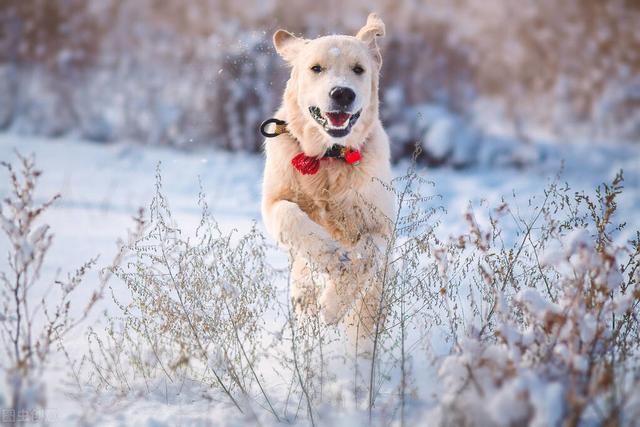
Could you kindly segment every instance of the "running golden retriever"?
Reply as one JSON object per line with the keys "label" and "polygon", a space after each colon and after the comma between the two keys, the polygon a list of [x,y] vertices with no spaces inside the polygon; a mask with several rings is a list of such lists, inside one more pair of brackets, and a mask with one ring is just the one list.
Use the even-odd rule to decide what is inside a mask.
{"label": "running golden retriever", "polygon": [[[342,320],[361,336],[370,335],[383,310],[380,274],[391,229],[390,220],[394,211],[394,197],[389,187],[391,178],[389,140],[379,119],[378,106],[379,71],[382,61],[376,38],[384,35],[385,27],[378,15],[370,14],[365,25],[355,36],[333,35],[310,40],[299,38],[284,30],[278,30],[273,37],[276,50],[292,69],[284,94],[282,105],[273,117],[262,125],[263,134],[269,137],[265,143],[266,161],[263,183],[262,215],[268,231],[291,256],[291,297],[298,312],[308,312],[318,308],[328,324]],[[266,130],[272,122],[274,131],[270,133]]]}

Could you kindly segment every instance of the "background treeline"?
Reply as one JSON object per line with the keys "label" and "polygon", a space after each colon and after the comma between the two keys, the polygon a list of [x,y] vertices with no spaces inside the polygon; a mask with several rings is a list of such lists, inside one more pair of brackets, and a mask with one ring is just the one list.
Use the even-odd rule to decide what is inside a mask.
{"label": "background treeline", "polygon": [[415,142],[421,141],[431,162],[467,164],[478,159],[478,147],[492,135],[507,137],[510,145],[533,140],[640,141],[640,2],[629,0],[591,0],[516,2],[505,0],[409,0],[405,1],[375,0],[365,5],[357,1],[211,0],[0,0],[0,129],[21,133],[51,136],[69,135],[100,142],[121,140],[181,146],[212,145],[232,150],[258,150],[261,142],[256,126],[278,106],[288,70],[271,48],[271,33],[281,26],[310,37],[330,33],[355,33],[371,9],[377,11],[387,23],[388,35],[383,41],[382,114],[393,140],[396,159],[410,153]]}

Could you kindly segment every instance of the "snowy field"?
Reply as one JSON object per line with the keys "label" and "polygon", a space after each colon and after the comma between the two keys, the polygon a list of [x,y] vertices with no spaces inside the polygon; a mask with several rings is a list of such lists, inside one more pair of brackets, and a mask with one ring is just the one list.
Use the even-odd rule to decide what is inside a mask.
{"label": "snowy field", "polygon": [[[159,163],[164,187],[175,219],[186,229],[194,228],[201,217],[197,204],[200,182],[212,213],[223,229],[247,231],[255,221],[263,231],[260,216],[260,188],[263,160],[261,156],[242,152],[232,153],[211,150],[183,151],[126,144],[99,145],[70,139],[52,140],[1,134],[0,139],[0,160],[15,162],[14,149],[23,154],[35,153],[38,168],[43,171],[38,190],[39,197],[43,199],[59,192],[62,197],[47,213],[44,219],[52,228],[55,240],[45,265],[44,277],[49,279],[72,270],[92,256],[100,255],[98,266],[106,266],[115,253],[117,239],[124,237],[138,208],[148,206],[154,190],[156,168]],[[481,165],[465,170],[423,168],[419,172],[433,182],[434,206],[442,205],[447,212],[437,215],[441,223],[437,231],[439,236],[446,237],[464,229],[463,215],[469,205],[496,207],[502,198],[511,198],[515,192],[523,210],[527,208],[526,200],[534,196],[540,196],[545,186],[564,166],[560,181],[566,181],[574,191],[590,191],[598,184],[610,181],[618,170],[624,169],[625,191],[620,201],[619,212],[628,223],[622,239],[640,227],[640,145],[551,145],[539,144],[534,147],[542,160],[523,169]],[[142,397],[129,405],[121,405],[119,412],[95,415],[84,420],[91,423],[115,425],[201,425],[236,424],[222,413],[217,405],[199,398],[195,392],[172,398],[158,395]],[[47,375],[48,407],[55,413],[53,425],[68,425],[83,413],[77,402],[64,392],[69,386],[64,360],[56,360],[56,374]],[[90,322],[97,331],[104,328],[103,313],[117,314],[117,308],[106,298]],[[80,357],[87,340],[80,331],[68,345],[75,352],[72,357]],[[425,402],[434,391],[424,389],[434,383],[433,378],[424,378],[424,384],[416,384],[418,396]],[[286,265],[286,257],[274,248],[269,253],[269,261],[280,268]],[[327,415],[323,422],[349,426],[354,420]],[[115,278],[111,284],[116,294],[126,300],[127,288]],[[9,189],[6,175],[0,181],[0,196],[4,198]],[[0,240],[0,254],[9,250],[4,235]],[[395,174],[402,174],[408,164],[395,165]],[[4,255],[0,259],[0,272],[6,269],[6,261]],[[282,293],[287,287],[284,281],[276,285]]]}

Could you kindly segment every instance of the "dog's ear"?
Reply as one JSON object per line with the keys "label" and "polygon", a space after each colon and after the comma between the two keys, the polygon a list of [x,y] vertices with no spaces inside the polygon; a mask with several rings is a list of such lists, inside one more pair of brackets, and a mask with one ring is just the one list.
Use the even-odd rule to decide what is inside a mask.
{"label": "dog's ear", "polygon": [[376,13],[370,13],[364,26],[357,32],[356,38],[368,45],[378,66],[381,66],[382,62],[381,54],[378,46],[376,42],[376,37],[383,37],[385,34],[385,25]]}
{"label": "dog's ear", "polygon": [[273,35],[273,41],[276,51],[282,58],[288,62],[292,62],[307,41],[294,35],[287,31],[279,28]]}

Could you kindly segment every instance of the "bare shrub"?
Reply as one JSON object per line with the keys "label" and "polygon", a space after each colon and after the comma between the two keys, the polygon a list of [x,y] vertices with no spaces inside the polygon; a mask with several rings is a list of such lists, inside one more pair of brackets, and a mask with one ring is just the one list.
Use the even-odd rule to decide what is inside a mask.
{"label": "bare shrub", "polygon": [[[193,237],[185,234],[174,222],[159,177],[144,235],[131,245],[132,259],[116,272],[131,290],[132,302],[120,303],[124,317],[112,321],[105,334],[90,334],[92,381],[102,390],[115,390],[121,395],[145,394],[169,383],[179,390],[185,382],[202,385],[224,401],[253,423],[265,414],[274,420],[294,423],[304,418],[314,426],[330,420],[326,405],[357,411],[372,422],[410,424],[421,421],[415,403],[427,369],[437,376],[442,388],[433,391],[436,406],[427,413],[430,422],[443,425],[554,425],[563,420],[568,426],[589,422],[630,425],[638,409],[638,328],[640,237],[626,243],[618,239],[625,226],[617,223],[616,202],[622,191],[622,175],[590,194],[573,192],[556,178],[541,195],[526,201],[504,199],[499,207],[471,206],[465,216],[469,231],[443,240],[437,230],[439,220],[445,213],[414,163],[388,187],[397,197],[395,217],[388,219],[392,232],[377,262],[367,258],[368,243],[349,253],[337,255],[342,271],[317,271],[325,275],[342,274],[362,262],[371,268],[371,282],[351,295],[340,324],[327,326],[317,299],[305,310],[296,310],[297,298],[276,292],[276,286],[287,279],[267,263],[265,239],[254,228],[245,235],[223,234],[210,216],[201,193],[202,219]],[[360,214],[372,216],[374,207],[366,205]],[[357,334],[344,337],[355,324]],[[357,304],[373,294],[376,300]]]}
{"label": "bare shrub", "polygon": [[[21,417],[25,420],[34,420],[46,406],[45,384],[43,377],[53,356],[60,350],[64,351],[64,339],[88,317],[97,302],[102,298],[104,289],[111,275],[108,271],[101,274],[99,283],[87,299],[77,298],[78,290],[85,280],[87,273],[96,265],[97,257],[88,261],[65,278],[49,283],[41,279],[41,271],[54,237],[48,225],[42,223],[42,215],[60,196],[55,196],[43,203],[38,203],[35,197],[37,181],[41,173],[35,166],[35,159],[17,154],[20,169],[16,170],[13,165],[5,162],[0,163],[9,172],[10,192],[2,202],[0,218],[9,246],[7,257],[8,271],[0,273],[2,304],[0,310],[0,339],[3,356],[0,360],[0,366],[11,394],[9,409],[13,415],[8,422],[16,422]],[[113,262],[112,266],[119,262],[120,252]]]}
{"label": "bare shrub", "polygon": [[[453,354],[442,361],[439,374],[444,386],[440,407],[437,412],[443,425],[515,425],[577,425],[594,422],[600,425],[632,425],[639,409],[636,395],[640,385],[637,367],[639,354],[638,316],[640,251],[638,235],[627,243],[616,241],[616,233],[625,226],[614,222],[618,197],[622,190],[622,175],[618,174],[612,183],[598,188],[594,197],[581,193],[572,195],[569,189],[553,183],[547,190],[542,203],[530,202],[531,218],[523,218],[519,212],[505,203],[491,217],[487,227],[481,226],[472,212],[468,213],[471,234],[458,238],[460,251],[456,257],[468,265],[475,264],[470,285],[464,291],[467,296],[456,311],[450,330],[454,341]],[[503,242],[499,217],[510,218],[520,231],[518,239],[513,245]],[[456,300],[455,293],[465,289],[461,286],[442,293],[449,305]],[[444,269],[456,265],[448,259]],[[472,309],[465,314],[464,305]]]}
{"label": "bare shrub", "polygon": [[206,384],[221,392],[241,412],[251,415],[254,389],[260,390],[264,405],[277,417],[255,367],[259,354],[263,316],[273,299],[274,290],[270,283],[272,272],[265,260],[265,245],[262,237],[255,228],[245,235],[224,234],[210,216],[203,193],[200,198],[202,217],[194,236],[186,236],[175,224],[163,192],[158,171],[156,192],[151,203],[148,221],[144,225],[144,233],[130,246],[133,256],[117,273],[131,291],[131,302],[124,303],[116,299],[123,311],[123,323],[110,326],[107,341],[94,334],[89,337],[94,354],[91,358],[93,367],[101,374],[95,378],[100,387],[115,389],[125,393],[132,388],[123,372],[136,372],[149,386],[161,375],[176,384],[188,380]]}

